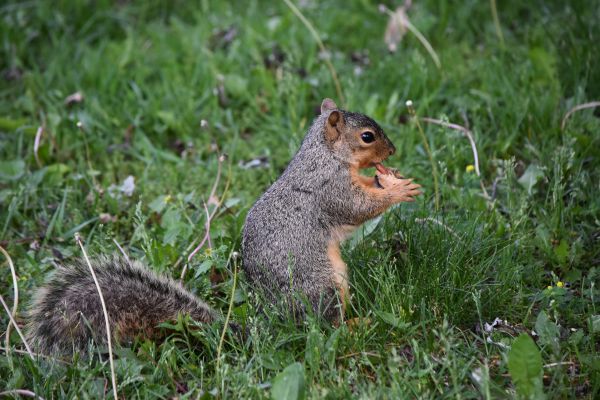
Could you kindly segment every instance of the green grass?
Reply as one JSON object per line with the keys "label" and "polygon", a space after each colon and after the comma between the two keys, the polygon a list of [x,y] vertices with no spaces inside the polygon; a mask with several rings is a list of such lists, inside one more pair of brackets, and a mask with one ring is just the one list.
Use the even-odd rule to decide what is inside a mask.
{"label": "green grass", "polygon": [[[189,322],[181,321],[168,341],[115,348],[118,390],[123,398],[240,398],[277,396],[285,367],[289,382],[304,383],[308,398],[490,398],[518,396],[527,391],[527,384],[517,386],[519,354],[508,351],[516,336],[536,330],[534,355],[540,352],[543,366],[531,380],[550,398],[595,398],[600,395],[600,290],[600,121],[598,108],[575,112],[561,131],[561,118],[575,105],[600,99],[600,9],[591,2],[496,1],[504,43],[498,38],[488,1],[418,1],[408,12],[412,22],[430,42],[442,61],[439,70],[416,38],[407,33],[395,54],[389,54],[382,39],[388,16],[379,13],[376,2],[301,2],[300,8],[321,35],[340,78],[347,109],[367,113],[381,123],[399,151],[388,162],[423,185],[426,193],[417,203],[396,207],[342,249],[351,272],[351,317],[369,318],[372,322],[354,329],[329,327],[311,319],[301,328],[256,310],[248,300],[249,290],[242,273],[234,297],[233,318],[250,329],[246,342],[227,341],[218,360],[220,327],[187,330]],[[240,234],[246,213],[254,201],[282,171],[295,152],[323,97],[336,97],[335,86],[316,43],[302,23],[283,2],[135,2],[32,1],[0,4],[0,243],[16,263],[21,300],[17,321],[23,323],[27,301],[60,260],[82,255],[72,236],[81,231],[91,254],[117,252],[113,239],[156,271],[179,278],[183,264],[172,267],[204,233],[204,208],[216,175],[220,151],[228,155],[217,191],[226,200],[211,223],[212,252],[201,251],[190,263],[184,285],[225,313],[230,300],[235,262],[226,263],[231,252],[240,249]],[[0,352],[0,388],[30,390],[45,398],[111,398],[108,361],[79,357],[64,362]],[[471,127],[479,151],[481,178],[465,169],[474,162],[470,144],[460,132],[421,122],[440,176],[441,208],[435,212],[432,169],[420,135],[404,104],[410,98],[419,117],[438,118]],[[13,305],[11,273],[2,259],[0,294]],[[124,195],[118,189],[130,174],[136,181],[132,197]],[[267,167],[246,169],[240,164],[261,157],[268,159]],[[482,327],[497,317],[508,323],[487,334]],[[79,90],[85,101],[66,106],[65,97]],[[226,276],[223,283],[210,284],[210,267]],[[38,126],[44,126],[36,159],[34,144]],[[11,347],[24,348],[13,329]],[[364,54],[369,63],[356,62],[356,53]],[[231,26],[236,32],[232,41],[224,34]],[[9,317],[1,312],[0,321],[3,331]],[[481,182],[492,198],[483,197]]]}

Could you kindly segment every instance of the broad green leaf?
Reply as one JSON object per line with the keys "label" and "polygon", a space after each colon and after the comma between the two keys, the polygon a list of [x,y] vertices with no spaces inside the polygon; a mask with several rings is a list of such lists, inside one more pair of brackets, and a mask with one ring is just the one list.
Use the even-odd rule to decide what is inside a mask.
{"label": "broad green leaf", "polygon": [[155,198],[151,203],[150,201],[149,208],[154,212],[160,214],[163,210],[167,204],[166,198],[167,200],[168,196],[166,195],[159,195],[159,196]]}
{"label": "broad green leaf", "polygon": [[600,315],[593,315],[590,317],[591,323],[591,330],[593,333],[597,333],[600,332]]}
{"label": "broad green leaf", "polygon": [[382,215],[368,221],[364,223],[362,227],[358,228],[351,236],[349,243],[350,248],[353,248],[360,243],[377,228],[382,219]]}
{"label": "broad green leaf", "polygon": [[305,376],[303,364],[296,362],[289,365],[280,373],[274,378],[271,393],[271,398],[278,400],[297,400],[305,398]]}
{"label": "broad green leaf", "polygon": [[14,131],[27,123],[27,120],[23,119],[14,119],[7,117],[0,117],[0,130],[7,131]]}
{"label": "broad green leaf", "polygon": [[553,351],[558,351],[559,347],[559,338],[560,334],[558,326],[554,322],[550,320],[545,312],[541,311],[538,315],[535,325],[535,329],[540,338],[541,343],[548,345],[552,347]]}
{"label": "broad green leaf", "polygon": [[383,321],[396,328],[403,329],[405,329],[411,326],[411,324],[403,321],[398,317],[392,313],[382,311],[378,310],[375,310],[376,315],[378,315]]}
{"label": "broad green leaf", "polygon": [[514,340],[508,355],[508,368],[518,395],[524,398],[543,398],[542,383],[542,360],[541,355],[537,346],[528,334],[521,334],[518,338]]}
{"label": "broad green leaf", "polygon": [[559,245],[554,248],[554,252],[556,256],[561,264],[565,264],[565,261],[566,263],[569,252],[569,245],[564,239],[560,241]]}
{"label": "broad green leaf", "polygon": [[0,181],[4,181],[15,180],[19,179],[25,172],[25,162],[20,159],[9,161],[0,161]]}
{"label": "broad green leaf", "polygon": [[323,356],[323,340],[324,342],[323,334],[317,329],[313,327],[307,336],[305,354],[305,362],[310,369],[316,370]]}
{"label": "broad green leaf", "polygon": [[537,183],[544,175],[543,169],[539,166],[535,164],[530,164],[526,170],[523,174],[517,181],[526,189],[529,194],[531,194],[533,188]]}
{"label": "broad green leaf", "polygon": [[195,277],[196,278],[204,274],[211,269],[211,268],[214,264],[214,262],[212,259],[208,259],[206,260],[205,260],[196,268]]}
{"label": "broad green leaf", "polygon": [[231,74],[225,77],[224,84],[228,92],[237,97],[242,96],[247,93],[248,81],[244,78],[238,75]]}

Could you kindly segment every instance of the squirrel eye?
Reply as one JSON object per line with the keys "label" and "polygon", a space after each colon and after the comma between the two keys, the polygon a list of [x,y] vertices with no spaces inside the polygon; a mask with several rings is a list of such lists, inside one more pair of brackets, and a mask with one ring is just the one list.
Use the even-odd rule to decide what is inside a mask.
{"label": "squirrel eye", "polygon": [[375,139],[374,135],[372,132],[368,131],[361,133],[361,139],[366,143],[372,143]]}

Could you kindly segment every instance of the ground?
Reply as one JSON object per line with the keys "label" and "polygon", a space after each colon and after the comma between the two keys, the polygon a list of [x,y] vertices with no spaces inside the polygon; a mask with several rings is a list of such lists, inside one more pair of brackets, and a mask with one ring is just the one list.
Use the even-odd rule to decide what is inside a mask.
{"label": "ground", "polygon": [[[115,242],[156,271],[179,279],[187,257],[206,232],[206,208],[216,211],[210,225],[210,239],[188,264],[183,284],[226,315],[231,300],[232,318],[248,328],[247,341],[227,340],[220,346],[221,326],[188,330],[193,321],[178,321],[169,340],[114,348],[119,397],[164,398],[301,398],[494,398],[498,397],[597,398],[600,394],[600,291],[600,112],[593,106],[565,115],[576,106],[600,100],[600,9],[591,2],[535,1],[415,1],[405,14],[432,47],[430,52],[411,30],[405,33],[392,54],[383,40],[389,17],[376,2],[300,1],[282,2],[97,1],[5,2],[0,6],[0,243],[15,264],[20,297],[17,322],[24,324],[28,300],[58,264],[82,255],[73,235],[80,231],[90,255],[117,252]],[[380,123],[399,150],[387,163],[424,186],[425,194],[417,202],[398,206],[368,225],[343,246],[343,256],[349,265],[352,297],[349,316],[361,318],[354,328],[328,326],[311,318],[301,327],[259,312],[247,301],[250,292],[233,252],[240,251],[240,234],[247,209],[278,176],[294,154],[323,97],[331,97],[347,109],[368,114]],[[24,389],[46,398],[111,397],[109,362],[97,357],[35,358],[4,349],[0,354],[0,388]],[[11,309],[15,298],[7,258],[1,257],[0,293]],[[473,134],[476,153],[463,130],[437,125],[426,118],[457,124]],[[293,10],[294,4],[316,31],[327,51]],[[14,328],[9,341],[12,349],[25,349]],[[0,327],[8,325],[8,314],[1,311]],[[328,61],[340,79],[338,91]]]}

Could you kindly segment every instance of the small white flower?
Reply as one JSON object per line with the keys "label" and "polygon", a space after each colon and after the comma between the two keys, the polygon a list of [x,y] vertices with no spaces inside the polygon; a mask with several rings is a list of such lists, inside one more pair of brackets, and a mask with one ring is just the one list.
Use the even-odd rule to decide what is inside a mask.
{"label": "small white flower", "polygon": [[412,100],[407,100],[405,104],[406,104],[406,107],[410,108],[414,105],[413,104]]}

